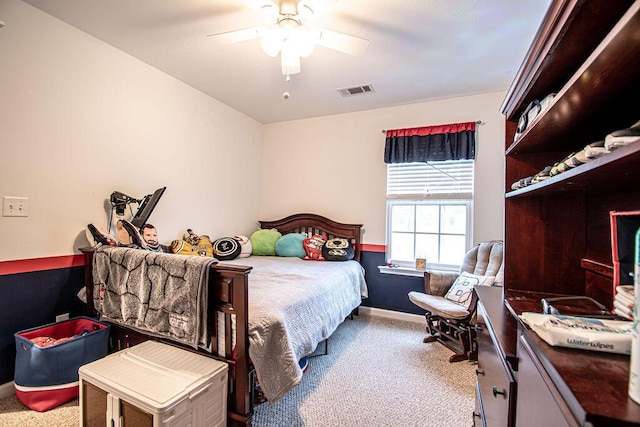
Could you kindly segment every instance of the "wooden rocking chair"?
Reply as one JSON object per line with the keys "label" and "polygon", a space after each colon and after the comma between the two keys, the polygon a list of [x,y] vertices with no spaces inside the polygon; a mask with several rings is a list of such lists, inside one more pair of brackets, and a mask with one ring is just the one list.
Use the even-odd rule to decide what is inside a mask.
{"label": "wooden rocking chair", "polygon": [[477,286],[482,285],[503,286],[503,241],[495,240],[481,243],[469,250],[465,256],[459,272],[426,271],[424,275],[425,292],[411,292],[407,295],[413,303],[426,310],[426,328],[428,335],[422,340],[426,343],[438,341],[455,352],[448,360],[454,363],[463,360],[477,360],[477,348],[475,328],[477,296],[473,289]]}

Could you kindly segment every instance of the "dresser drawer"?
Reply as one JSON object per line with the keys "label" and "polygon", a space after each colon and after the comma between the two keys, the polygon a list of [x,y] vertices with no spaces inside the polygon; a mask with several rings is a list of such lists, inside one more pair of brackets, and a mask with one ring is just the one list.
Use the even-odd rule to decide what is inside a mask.
{"label": "dresser drawer", "polygon": [[475,408],[473,414],[473,422],[472,427],[482,427],[486,426],[486,422],[484,416],[484,412],[482,406],[482,397],[480,393],[479,385],[476,381],[476,385],[475,389],[476,393]]}
{"label": "dresser drawer", "polygon": [[508,427],[514,425],[514,416],[512,409],[514,407],[516,390],[515,381],[509,368],[500,354],[490,332],[490,324],[488,326],[481,306],[478,312],[478,323],[479,329],[477,334],[478,354],[477,382],[479,394],[478,400],[481,404],[483,419],[487,427]]}
{"label": "dresser drawer", "polygon": [[556,427],[576,427],[580,425],[573,417],[570,410],[561,398],[559,393],[544,369],[524,336],[520,336],[518,344],[518,356],[520,360],[518,375],[518,379],[520,392],[517,398],[517,427],[534,427],[543,424]]}

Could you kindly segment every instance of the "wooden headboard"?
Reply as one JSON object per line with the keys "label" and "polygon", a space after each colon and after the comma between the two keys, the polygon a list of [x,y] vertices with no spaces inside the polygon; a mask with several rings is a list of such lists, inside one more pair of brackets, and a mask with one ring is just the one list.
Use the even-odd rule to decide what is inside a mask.
{"label": "wooden headboard", "polygon": [[344,238],[349,240],[354,248],[354,259],[360,263],[362,224],[348,224],[337,222],[317,214],[305,213],[291,215],[282,219],[271,221],[258,221],[262,229],[270,229],[274,228],[283,234],[291,233],[324,234],[329,238]]}

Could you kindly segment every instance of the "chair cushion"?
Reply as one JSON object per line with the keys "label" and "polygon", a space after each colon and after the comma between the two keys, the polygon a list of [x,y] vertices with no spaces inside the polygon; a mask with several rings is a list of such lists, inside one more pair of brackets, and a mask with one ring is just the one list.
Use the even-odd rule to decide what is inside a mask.
{"label": "chair cushion", "polygon": [[468,251],[463,260],[460,272],[466,271],[473,274],[487,276],[495,276],[495,285],[502,286],[504,278],[503,249],[503,242],[499,240],[495,240],[480,243]]}
{"label": "chair cushion", "polygon": [[471,302],[473,288],[476,286],[489,286],[493,284],[495,280],[495,276],[482,276],[464,272],[462,272],[455,281],[444,297],[445,298],[455,303],[463,305],[468,308]]}
{"label": "chair cushion", "polygon": [[470,314],[464,305],[458,304],[440,296],[428,295],[420,292],[412,291],[408,295],[411,302],[431,313],[450,319],[464,319]]}

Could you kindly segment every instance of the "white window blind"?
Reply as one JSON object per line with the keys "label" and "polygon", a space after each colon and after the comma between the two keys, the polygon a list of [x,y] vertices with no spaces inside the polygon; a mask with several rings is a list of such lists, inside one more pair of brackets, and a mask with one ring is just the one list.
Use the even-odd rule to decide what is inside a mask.
{"label": "white window blind", "polygon": [[473,194],[473,160],[460,160],[456,161],[442,161],[423,163],[400,163],[388,165],[387,184],[387,199],[447,199],[451,198],[460,199],[471,199]]}

